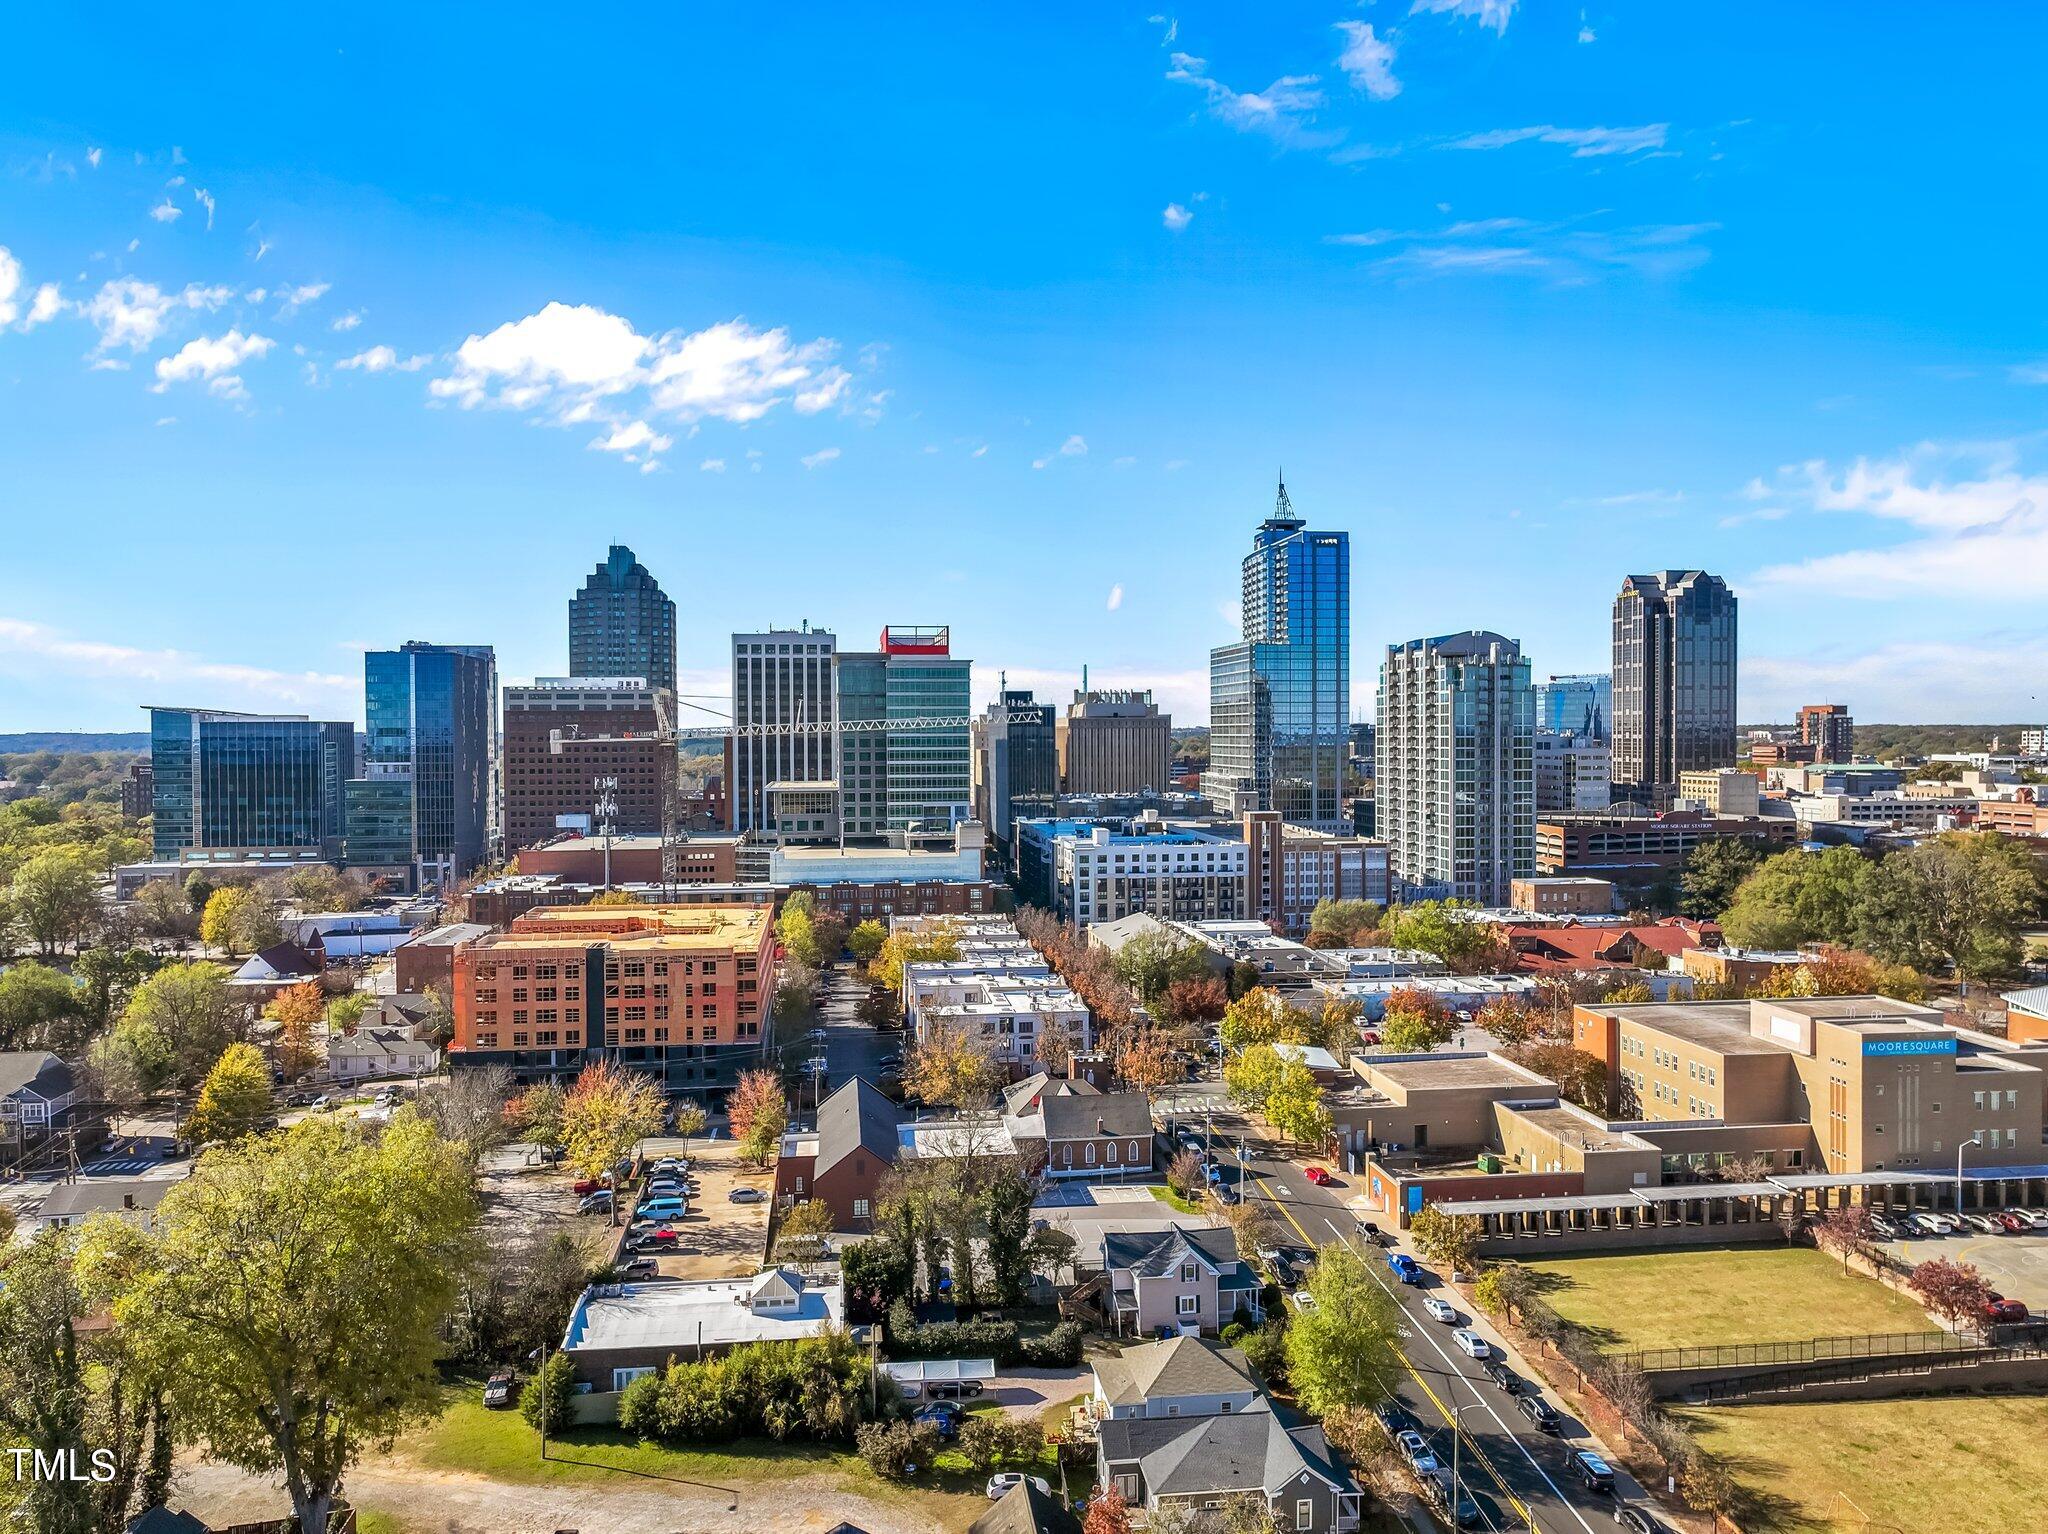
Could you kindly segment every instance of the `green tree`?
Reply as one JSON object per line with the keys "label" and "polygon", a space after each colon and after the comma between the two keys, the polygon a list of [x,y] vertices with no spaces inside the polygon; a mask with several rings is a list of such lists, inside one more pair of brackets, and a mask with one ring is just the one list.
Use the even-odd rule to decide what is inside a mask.
{"label": "green tree", "polygon": [[799,891],[786,901],[776,923],[778,940],[787,956],[806,968],[814,971],[820,961],[820,951],[816,936],[813,915],[815,900],[809,891]]}
{"label": "green tree", "polygon": [[1749,838],[1718,838],[1699,842],[1690,854],[1681,883],[1680,914],[1699,920],[1716,920],[1729,908],[1741,884],[1762,865],[1765,856],[1760,843]]}
{"label": "green tree", "polygon": [[270,1073],[261,1053],[250,1043],[228,1045],[206,1078],[192,1112],[185,1121],[185,1136],[197,1144],[228,1143],[258,1131],[273,1113]]}
{"label": "green tree", "polygon": [[903,969],[906,964],[955,960],[960,956],[960,943],[957,929],[950,923],[942,923],[935,927],[897,931],[888,935],[870,966],[871,978],[893,990],[900,990],[903,982]]}
{"label": "green tree", "polygon": [[1721,920],[1729,940],[1747,948],[1788,949],[1814,942],[1852,943],[1873,870],[1863,853],[1845,845],[1816,854],[1788,850],[1768,858],[1741,884]]}
{"label": "green tree", "polygon": [[362,878],[339,871],[324,863],[294,870],[281,881],[285,895],[300,912],[310,914],[344,912],[359,910],[369,894]]}
{"label": "green tree", "polygon": [[1243,994],[1229,1004],[1219,1024],[1219,1032],[1225,1046],[1230,1049],[1241,1049],[1260,1044],[1269,1044],[1285,1038],[1289,1029],[1297,1026],[1293,1009],[1277,991],[1266,987],[1257,987]]}
{"label": "green tree", "polygon": [[167,965],[136,988],[113,1034],[104,1042],[101,1062],[118,1086],[149,1094],[171,1086],[182,1092],[195,1088],[229,1045],[245,1036],[245,1021],[218,965],[199,962]]}
{"label": "green tree", "polygon": [[1322,900],[1316,905],[1311,914],[1309,928],[1311,938],[1337,939],[1340,946],[1354,943],[1358,933],[1379,930],[1386,914],[1380,905],[1366,900]]}
{"label": "green tree", "polygon": [[[521,1414],[527,1423],[540,1431],[558,1433],[570,1423],[574,1390],[574,1364],[567,1354],[557,1351],[549,1355],[544,1363],[529,1379],[522,1391],[519,1404]],[[648,1387],[649,1393],[659,1389],[657,1377],[649,1375],[634,1382]]]}
{"label": "green tree", "polygon": [[[564,1100],[562,1122],[568,1163],[585,1177],[595,1177],[611,1169],[643,1139],[660,1132],[666,1123],[666,1108],[660,1089],[649,1077],[600,1061],[585,1067]],[[618,1203],[613,1201],[615,1223]]]}
{"label": "green tree", "polygon": [[854,927],[849,935],[847,945],[854,958],[862,964],[870,964],[879,953],[888,936],[887,930],[881,922],[867,918]]}
{"label": "green tree", "polygon": [[274,902],[264,890],[247,885],[233,885],[216,890],[209,898],[199,926],[202,943],[233,955],[255,952],[281,942],[283,933]]}
{"label": "green tree", "polygon": [[546,1081],[529,1087],[508,1103],[504,1111],[513,1133],[544,1150],[560,1149],[565,1142],[564,1108],[566,1095],[556,1082]]}
{"label": "green tree", "polygon": [[1210,974],[1207,951],[1199,945],[1164,934],[1144,933],[1129,940],[1115,956],[1115,974],[1148,1005],[1156,1003],[1175,982],[1200,980]]}
{"label": "green tree", "polygon": [[350,1033],[359,1026],[363,1017],[370,1007],[372,998],[364,992],[351,991],[332,999],[327,1005],[326,1018],[330,1031],[336,1033]]}
{"label": "green tree", "polygon": [[1398,1309],[1366,1268],[1365,1259],[1349,1247],[1334,1245],[1324,1248],[1306,1284],[1314,1306],[1294,1315],[1287,1325],[1285,1350],[1288,1376],[1303,1408],[1317,1417],[1343,1407],[1371,1407],[1385,1398],[1400,1368],[1399,1338],[1401,1331]]}
{"label": "green tree", "polygon": [[1495,938],[1486,923],[1467,919],[1461,914],[1478,908],[1471,902],[1426,900],[1413,905],[1392,907],[1385,915],[1383,928],[1392,947],[1432,953],[1454,968],[1470,964],[1492,947]]}
{"label": "green tree", "polygon": [[62,948],[76,948],[101,912],[94,869],[78,852],[65,848],[53,848],[33,854],[14,871],[7,900],[15,923],[46,959],[54,957]]}
{"label": "green tree", "polygon": [[1882,958],[1927,967],[1946,964],[1964,979],[1997,979],[2017,972],[2023,956],[2019,933],[2041,910],[2041,884],[2031,856],[2018,842],[1996,833],[1950,833],[1886,858],[1871,875],[1858,926],[1865,947]]}
{"label": "green tree", "polygon": [[73,965],[73,975],[83,989],[82,1022],[89,1036],[103,1032],[113,1018],[123,1011],[135,988],[157,968],[160,962],[144,949],[108,944],[84,948]]}
{"label": "green tree", "polygon": [[460,1155],[408,1110],[371,1140],[352,1122],[324,1114],[283,1132],[215,1150],[162,1203],[154,1264],[116,1301],[116,1319],[135,1334],[167,1383],[178,1422],[215,1456],[254,1474],[281,1477],[301,1529],[323,1529],[338,1486],[365,1449],[388,1447],[404,1427],[429,1417],[439,1405],[441,1334],[477,1230],[477,1207]]}
{"label": "green tree", "polygon": [[1269,1044],[1256,1044],[1242,1051],[1225,1065],[1224,1081],[1231,1100],[1257,1111],[1271,1127],[1288,1139],[1307,1145],[1320,1145],[1331,1133],[1332,1123],[1321,1086],[1311,1069],[1298,1058],[1284,1054]]}
{"label": "green tree", "polygon": [[62,972],[30,960],[12,966],[0,975],[0,1049],[13,1050],[51,1047],[46,1041],[65,1031],[65,1025],[80,1017],[85,999],[79,987]]}
{"label": "green tree", "polygon": [[1382,1046],[1389,1052],[1403,1054],[1432,1052],[1450,1043],[1460,1030],[1458,1020],[1443,1002],[1431,994],[1403,986],[1391,992],[1386,1001],[1380,1027]]}
{"label": "green tree", "polygon": [[198,918],[185,891],[169,880],[155,880],[147,884],[136,894],[133,904],[142,935],[154,944],[170,944],[198,935]]}
{"label": "green tree", "polygon": [[1410,1232],[1427,1259],[1456,1271],[1470,1271],[1476,1267],[1478,1244],[1483,1233],[1483,1223],[1475,1216],[1445,1214],[1433,1205],[1427,1205],[1411,1219]]}

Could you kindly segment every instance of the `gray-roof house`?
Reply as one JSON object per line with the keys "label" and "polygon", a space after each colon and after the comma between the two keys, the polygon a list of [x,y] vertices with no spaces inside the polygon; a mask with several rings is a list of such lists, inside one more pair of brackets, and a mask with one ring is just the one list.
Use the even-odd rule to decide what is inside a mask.
{"label": "gray-roof house", "polygon": [[1120,1355],[1099,1357],[1094,1365],[1091,1409],[1098,1420],[1140,1417],[1177,1417],[1223,1415],[1250,1409],[1261,1393],[1241,1351],[1199,1337],[1181,1336],[1124,1349]]}
{"label": "gray-roof house", "polygon": [[35,1213],[37,1230],[78,1226],[97,1215],[113,1215],[145,1231],[153,1230],[161,1201],[183,1179],[175,1178],[125,1178],[106,1177],[84,1179],[55,1186]]}
{"label": "gray-roof house", "polygon": [[361,1025],[353,1031],[330,1038],[328,1050],[329,1070],[335,1079],[342,1082],[419,1075],[437,1068],[441,1052],[431,1044],[415,1038],[408,1029]]}
{"label": "gray-roof house", "polygon": [[1114,1329],[1125,1335],[1167,1336],[1218,1332],[1241,1308],[1260,1319],[1259,1278],[1238,1254],[1234,1233],[1226,1229],[1193,1228],[1176,1223],[1159,1230],[1106,1233],[1103,1242],[1104,1265]]}
{"label": "gray-roof house", "polygon": [[904,1121],[903,1111],[863,1078],[855,1076],[825,1098],[818,1110],[815,1130],[785,1134],[776,1168],[775,1196],[781,1204],[817,1200],[832,1209],[835,1232],[861,1232],[871,1230],[878,1185],[899,1156],[898,1126]]}
{"label": "gray-roof house", "polygon": [[1262,1396],[1245,1412],[1201,1417],[1136,1417],[1107,1419],[1098,1424],[1098,1483],[1118,1489],[1128,1502],[1153,1514],[1173,1504],[1192,1513],[1222,1507],[1230,1498],[1259,1497],[1280,1528],[1303,1534],[1343,1534],[1358,1527],[1361,1491],[1332,1455],[1319,1426],[1287,1428]]}
{"label": "gray-roof house", "polygon": [[993,1507],[969,1525],[969,1534],[1081,1534],[1082,1524],[1060,1501],[1057,1494],[1040,1491],[1028,1475],[996,1501]]}
{"label": "gray-roof house", "polygon": [[1153,1164],[1153,1129],[1149,1099],[1142,1091],[1107,1094],[1043,1097],[1037,1117],[1045,1147],[1045,1169],[1047,1177],[1122,1181],[1133,1177],[1150,1178]]}
{"label": "gray-roof house", "polygon": [[47,1051],[0,1051],[0,1155],[10,1154],[66,1124],[78,1092],[72,1069],[58,1056]]}

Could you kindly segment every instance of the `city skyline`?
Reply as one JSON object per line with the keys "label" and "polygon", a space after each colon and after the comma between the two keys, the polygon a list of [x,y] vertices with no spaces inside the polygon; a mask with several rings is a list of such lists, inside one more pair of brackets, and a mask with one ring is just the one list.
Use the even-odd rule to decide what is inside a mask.
{"label": "city skyline", "polygon": [[[1743,10],[1648,15],[1537,5],[1105,14],[1021,31],[987,16],[658,18],[639,45],[675,67],[675,101],[605,90],[585,39],[545,65],[434,17],[411,40],[420,77],[497,85],[438,96],[405,124],[337,132],[366,92],[388,89],[371,24],[231,29],[206,51],[154,30],[103,38],[61,13],[23,18],[10,90],[0,141],[0,492],[15,555],[0,572],[0,720],[17,729],[142,730],[149,701],[361,720],[360,656],[414,637],[492,642],[506,679],[561,674],[560,606],[613,540],[679,593],[680,692],[722,692],[729,636],[804,619],[855,634],[887,615],[951,625],[985,707],[1001,673],[1053,701],[1079,682],[1150,689],[1179,724],[1207,717],[1207,652],[1235,639],[1233,560],[1280,464],[1310,525],[1350,531],[1361,553],[1351,621],[1352,717],[1370,718],[1378,655],[1407,636],[1486,628],[1514,637],[1539,675],[1606,669],[1606,607],[1627,572],[1697,566],[1724,574],[1744,604],[1743,723],[1835,699],[1869,722],[2000,722],[2040,712],[2023,667],[2048,575],[2039,421],[2048,352],[2032,287],[2025,65],[2048,20],[2019,14],[1995,56],[1925,13],[1847,37],[1823,17]],[[1943,80],[1944,135],[1921,135],[1855,85],[1904,67]],[[793,71],[748,136],[728,129],[753,96],[720,63],[782,41]],[[554,112],[544,142],[524,116],[544,69]],[[914,549],[914,600],[853,591],[904,579]],[[181,60],[195,88],[166,97],[163,61]],[[1884,195],[1905,184],[1922,200],[1903,225]],[[991,570],[1030,600],[979,600]],[[1753,29],[1771,35],[1773,68],[1749,68]],[[1023,48],[1033,67],[990,72],[986,61]]]}

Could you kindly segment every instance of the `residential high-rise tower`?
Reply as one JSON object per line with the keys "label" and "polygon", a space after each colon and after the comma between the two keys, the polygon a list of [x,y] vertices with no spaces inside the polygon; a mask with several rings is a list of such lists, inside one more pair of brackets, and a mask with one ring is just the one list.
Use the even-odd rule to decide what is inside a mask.
{"label": "residential high-rise tower", "polygon": [[569,603],[569,672],[574,677],[640,678],[649,686],[674,690],[677,671],[676,606],[627,546],[611,545],[605,561],[598,565]]}
{"label": "residential high-rise tower", "polygon": [[1698,570],[1668,570],[1626,578],[1613,606],[1613,687],[1612,772],[1614,800],[1659,809],[1669,807],[1681,772],[1733,765],[1736,758],[1737,603],[1723,578]]}
{"label": "residential high-rise tower", "polygon": [[1492,632],[1474,631],[1390,646],[1381,670],[1376,753],[1378,830],[1389,846],[1390,877],[1397,899],[1458,898],[1500,907],[1510,903],[1510,882],[1534,872],[1533,696],[1529,664],[1514,641]]}
{"label": "residential high-rise tower", "polygon": [[1346,828],[1342,792],[1349,719],[1349,534],[1311,531],[1293,511],[1283,480],[1277,491],[1275,513],[1261,524],[1242,567],[1242,641],[1211,652],[1211,763],[1202,791],[1228,814],[1271,808],[1292,823],[1333,831]]}
{"label": "residential high-rise tower", "polygon": [[1800,743],[1815,748],[1815,760],[1820,763],[1847,763],[1854,759],[1854,721],[1845,704],[1820,704],[1800,707],[1797,717]]}

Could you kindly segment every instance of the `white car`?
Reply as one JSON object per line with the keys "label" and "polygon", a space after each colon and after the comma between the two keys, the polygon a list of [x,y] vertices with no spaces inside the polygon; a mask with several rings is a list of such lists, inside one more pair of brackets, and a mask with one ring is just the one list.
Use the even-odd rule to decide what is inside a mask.
{"label": "white car", "polygon": [[1412,1430],[1403,1430],[1395,1435],[1395,1444],[1417,1474],[1426,1475],[1434,1473],[1438,1467],[1438,1463],[1421,1434]]}
{"label": "white car", "polygon": [[1983,1234],[1997,1235],[2003,1233],[2003,1227],[1999,1225],[1991,1218],[1981,1214],[1972,1213],[1961,1216],[1963,1223],[1973,1230]]}
{"label": "white car", "polygon": [[1304,1289],[1297,1289],[1290,1297],[1297,1309],[1303,1311],[1309,1311],[1316,1308],[1316,1302],[1310,1292]]}
{"label": "white car", "polygon": [[[991,1476],[984,1489],[989,1500],[998,1500],[1027,1478],[1020,1472],[1004,1472]],[[1051,1496],[1051,1488],[1043,1478],[1032,1476],[1029,1481],[1043,1495]]]}
{"label": "white car", "polygon": [[760,1188],[745,1186],[732,1188],[727,1195],[729,1203],[748,1204],[765,1201],[766,1195]]}
{"label": "white car", "polygon": [[1930,1235],[1941,1235],[1947,1233],[1947,1227],[1938,1217],[1930,1213],[1920,1212],[1910,1216],[1908,1223],[1915,1231]]}
{"label": "white car", "polygon": [[1423,1297],[1422,1303],[1424,1310],[1435,1320],[1444,1324],[1455,1325],[1461,1318],[1456,1308],[1446,1301],[1433,1295]]}
{"label": "white car", "polygon": [[1485,1359],[1491,1356],[1491,1350],[1487,1342],[1468,1328],[1459,1328],[1452,1333],[1452,1339],[1462,1352],[1475,1359]]}

